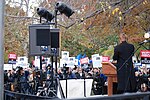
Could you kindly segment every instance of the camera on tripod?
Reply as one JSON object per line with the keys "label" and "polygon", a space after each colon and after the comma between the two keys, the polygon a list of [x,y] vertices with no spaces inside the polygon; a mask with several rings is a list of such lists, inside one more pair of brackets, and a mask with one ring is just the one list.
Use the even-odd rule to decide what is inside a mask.
{"label": "camera on tripod", "polygon": [[39,46],[42,48],[40,48],[42,52],[44,52],[48,51],[48,46]]}

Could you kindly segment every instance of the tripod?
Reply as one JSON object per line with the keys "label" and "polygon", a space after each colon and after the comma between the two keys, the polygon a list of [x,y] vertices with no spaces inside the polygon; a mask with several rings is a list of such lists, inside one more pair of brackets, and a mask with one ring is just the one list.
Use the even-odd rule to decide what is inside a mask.
{"label": "tripod", "polygon": [[[59,89],[60,94],[61,98],[63,98],[64,100],[65,97],[63,93],[62,88],[60,84],[60,82],[57,75],[57,67],[56,69],[55,75],[54,72],[53,68],[54,70],[53,65],[54,59],[52,58],[56,57],[57,59],[57,55],[55,54],[57,54],[57,50],[54,48],[52,48],[51,51],[52,55],[51,56],[51,74],[50,72],[51,76],[50,79],[46,79],[44,85],[44,87],[39,87],[38,91],[36,95],[41,96],[56,97],[57,97],[58,89]],[[57,63],[57,60],[54,61]],[[58,66],[54,66],[56,67]]]}
{"label": "tripod", "polygon": [[[44,92],[44,96],[56,97],[58,92],[58,88],[60,93],[61,98],[63,98],[64,100],[65,97],[63,93],[62,87],[61,87],[59,79],[57,73],[57,59],[56,61],[57,57],[57,54],[56,56],[57,52],[57,49],[56,48],[52,48],[51,51],[52,54],[51,59],[51,77],[50,81],[49,79],[45,81],[49,83],[44,83],[48,85],[45,90],[40,92],[40,94],[43,94]],[[55,75],[54,72],[53,68],[54,70],[53,66],[54,58],[53,60],[54,56],[56,58],[55,61],[55,68],[56,66]]]}

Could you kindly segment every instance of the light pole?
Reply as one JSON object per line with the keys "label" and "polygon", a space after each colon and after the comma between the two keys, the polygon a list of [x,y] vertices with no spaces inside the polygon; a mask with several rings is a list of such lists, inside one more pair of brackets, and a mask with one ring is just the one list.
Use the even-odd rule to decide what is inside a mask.
{"label": "light pole", "polygon": [[4,55],[3,57],[4,53],[4,8],[5,4],[4,0],[1,0],[0,7],[0,75],[1,73],[0,78],[0,100],[4,100],[4,68],[3,70],[4,62]]}

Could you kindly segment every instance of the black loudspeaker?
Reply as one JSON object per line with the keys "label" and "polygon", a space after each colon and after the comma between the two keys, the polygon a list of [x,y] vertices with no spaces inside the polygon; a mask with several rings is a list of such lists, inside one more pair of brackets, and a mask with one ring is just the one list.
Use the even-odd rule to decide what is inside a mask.
{"label": "black loudspeaker", "polygon": [[[60,52],[59,54],[60,50],[59,51],[60,47],[59,49],[60,45],[60,38],[59,29],[53,28],[50,27],[50,25],[36,24],[32,24],[34,25],[30,25],[29,28],[29,54],[31,55],[38,56],[42,56],[44,55],[49,56],[54,55],[59,56]],[[53,50],[55,50],[55,55],[53,51]],[[51,49],[54,48],[56,49]]]}
{"label": "black loudspeaker", "polygon": [[51,40],[51,36],[50,29],[37,29],[36,32],[36,45],[39,46],[50,46],[51,41],[49,40]]}
{"label": "black loudspeaker", "polygon": [[59,37],[59,32],[50,32],[51,34],[51,48],[59,48],[59,40],[60,42]]}

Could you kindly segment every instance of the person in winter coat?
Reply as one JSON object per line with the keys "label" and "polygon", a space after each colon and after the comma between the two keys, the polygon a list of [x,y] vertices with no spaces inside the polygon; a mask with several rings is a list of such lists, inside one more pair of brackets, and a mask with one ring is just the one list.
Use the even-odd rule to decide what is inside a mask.
{"label": "person in winter coat", "polygon": [[118,83],[117,92],[118,94],[126,92],[135,92],[136,90],[136,84],[135,73],[132,60],[132,56],[134,55],[134,45],[128,43],[127,41],[127,37],[125,33],[120,33],[119,37],[120,39],[120,44],[115,47],[114,50],[113,60],[118,62],[116,63],[117,71],[117,77]]}

